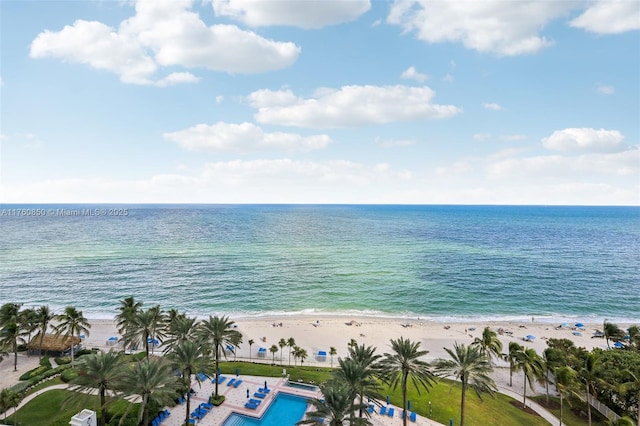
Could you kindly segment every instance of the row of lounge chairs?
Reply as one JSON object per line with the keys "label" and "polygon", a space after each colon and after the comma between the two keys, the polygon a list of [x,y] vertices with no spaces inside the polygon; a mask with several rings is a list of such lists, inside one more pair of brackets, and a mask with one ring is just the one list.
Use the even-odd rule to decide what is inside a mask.
{"label": "row of lounge chairs", "polygon": [[157,426],[161,424],[165,419],[169,417],[171,413],[166,409],[165,410],[159,413],[157,417],[152,420],[152,426]]}
{"label": "row of lounge chairs", "polygon": [[245,405],[244,404],[245,408],[252,409],[254,410],[258,408],[262,401],[263,400],[257,399],[249,399],[249,403],[248,401]]}
{"label": "row of lounge chairs", "polygon": [[[234,388],[238,388],[241,385],[243,381],[240,379],[232,378],[234,379],[229,380],[229,382],[227,382],[227,386],[231,387],[232,385]],[[221,383],[222,383],[222,381],[218,382]]]}
{"label": "row of lounge chairs", "polygon": [[[213,407],[213,404],[202,402],[190,415],[191,418],[189,422],[195,424],[195,420],[199,420],[203,418]],[[193,422],[190,421],[193,420]]]}
{"label": "row of lounge chairs", "polygon": [[[388,407],[384,405],[380,407],[379,412],[380,415],[386,415],[390,417],[394,417],[395,413],[395,408],[393,407]],[[417,418],[417,414],[414,412],[409,413],[409,418],[412,422],[416,422]],[[369,413],[373,413],[375,412],[375,408],[374,404],[370,404],[368,409]],[[404,415],[404,410],[401,417],[402,419]]]}

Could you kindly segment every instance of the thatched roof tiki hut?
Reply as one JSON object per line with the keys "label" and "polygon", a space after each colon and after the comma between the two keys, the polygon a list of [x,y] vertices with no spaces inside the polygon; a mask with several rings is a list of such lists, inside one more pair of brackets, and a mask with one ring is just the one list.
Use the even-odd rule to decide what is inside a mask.
{"label": "thatched roof tiki hut", "polygon": [[67,336],[52,334],[45,334],[41,344],[41,339],[40,334],[36,334],[26,346],[30,354],[38,354],[41,348],[44,353],[52,355],[63,355],[64,353],[69,351],[72,346],[77,346],[82,340],[76,336]]}

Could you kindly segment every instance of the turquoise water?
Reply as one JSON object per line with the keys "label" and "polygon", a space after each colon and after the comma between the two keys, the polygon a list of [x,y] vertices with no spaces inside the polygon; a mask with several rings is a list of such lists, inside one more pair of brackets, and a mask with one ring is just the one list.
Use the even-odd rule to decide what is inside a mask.
{"label": "turquoise water", "polygon": [[260,420],[237,414],[232,414],[223,424],[223,426],[292,426],[302,419],[307,407],[306,399],[291,395],[280,393],[271,404],[264,415]]}
{"label": "turquoise water", "polygon": [[82,208],[111,210],[110,206],[27,206],[47,213],[43,216],[16,215],[16,206],[2,205],[0,217],[0,304],[10,301],[32,306],[48,304],[56,311],[71,303],[90,317],[112,317],[120,300],[132,294],[148,306],[155,304],[203,316],[215,313],[238,315],[353,313],[452,320],[472,317],[477,319],[560,318],[640,320],[640,207],[430,206],[186,205],[123,206],[127,215],[110,216],[82,215]]}

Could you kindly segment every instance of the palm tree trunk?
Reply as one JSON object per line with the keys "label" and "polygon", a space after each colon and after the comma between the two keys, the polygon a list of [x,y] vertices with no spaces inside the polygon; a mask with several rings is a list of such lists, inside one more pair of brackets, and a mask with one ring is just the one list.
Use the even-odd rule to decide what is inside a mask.
{"label": "palm tree trunk", "polygon": [[563,396],[561,392],[560,395],[560,421],[559,426],[562,426],[563,412]]}
{"label": "palm tree trunk", "polygon": [[546,400],[547,406],[549,403],[549,372],[547,369],[546,374],[545,386],[546,388]]}
{"label": "palm tree trunk", "polygon": [[526,404],[526,393],[527,381],[527,377],[525,373],[524,377],[524,381],[523,396],[523,409],[525,408]]}
{"label": "palm tree trunk", "polygon": [[17,362],[18,348],[17,341],[15,341],[13,342],[14,356],[14,371],[17,371]]}
{"label": "palm tree trunk", "polygon": [[189,389],[187,390],[186,405],[185,421],[185,425],[188,425],[189,423],[190,407],[190,399],[191,395],[190,390],[190,382],[189,385]]}
{"label": "palm tree trunk", "polygon": [[42,348],[44,336],[44,330],[41,335],[40,341],[39,356],[39,360],[42,360]]}
{"label": "palm tree trunk", "polygon": [[[402,384],[403,407],[403,411],[405,411],[407,406],[407,379],[408,373],[405,372],[403,375]],[[407,426],[407,417],[408,416],[404,415],[402,421],[403,419],[403,426]]]}
{"label": "palm tree trunk", "polygon": [[588,416],[588,425],[591,426],[592,423],[591,418],[591,405],[589,399],[590,394],[589,393],[589,385],[587,382],[586,393],[587,410]]}
{"label": "palm tree trunk", "polygon": [[71,333],[71,366],[73,369],[74,365],[74,348],[73,341],[74,333]]}
{"label": "palm tree trunk", "polygon": [[512,387],[513,368],[513,364],[511,362],[510,365],[510,381],[509,386]]}
{"label": "palm tree trunk", "polygon": [[218,356],[219,352],[219,346],[217,343],[214,345],[215,355],[214,353],[215,359],[215,365],[216,369],[215,374],[216,381],[215,386],[215,396],[216,400],[218,397],[218,393],[219,375],[219,360]]}
{"label": "palm tree trunk", "polygon": [[143,410],[143,425],[148,425],[149,423],[149,395],[145,394],[143,402],[144,402]]}
{"label": "palm tree trunk", "polygon": [[466,385],[465,387],[463,382],[463,386],[461,392],[461,411],[460,426],[464,426],[465,412],[466,389]]}

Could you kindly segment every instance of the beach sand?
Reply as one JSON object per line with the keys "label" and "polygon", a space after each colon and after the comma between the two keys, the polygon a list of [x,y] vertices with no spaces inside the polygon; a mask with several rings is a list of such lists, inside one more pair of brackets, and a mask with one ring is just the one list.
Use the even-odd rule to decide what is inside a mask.
{"label": "beach sand", "polygon": [[[249,339],[255,340],[251,350],[251,361],[272,363],[272,355],[268,350],[281,339],[294,338],[297,345],[307,350],[308,358],[304,361],[304,365],[330,366],[331,360],[329,353],[331,347],[335,347],[337,352],[333,360],[334,367],[338,357],[346,357],[348,344],[353,338],[360,344],[375,346],[380,354],[390,351],[390,339],[402,337],[421,342],[421,348],[429,351],[426,361],[448,356],[443,347],[451,348],[455,342],[469,344],[477,337],[481,337],[483,327],[488,326],[496,331],[500,328],[513,334],[499,335],[506,353],[509,342],[514,341],[522,345],[534,348],[540,355],[547,346],[546,340],[550,338],[566,338],[575,342],[576,346],[590,349],[595,347],[606,348],[605,339],[591,337],[596,329],[602,329],[602,324],[585,323],[581,329],[575,330],[570,327],[556,328],[558,324],[543,322],[458,322],[446,323],[414,319],[410,320],[395,318],[336,316],[317,316],[298,316],[231,318],[237,324],[237,328],[243,335],[243,342],[237,351],[236,360],[249,360]],[[119,337],[114,320],[93,319],[91,332],[83,342],[85,348],[122,349],[117,345],[109,345],[109,337]],[[21,373],[37,365],[38,357],[20,354],[18,362],[18,373],[13,372],[13,355],[7,357],[0,365],[0,389],[16,383]],[[509,379],[508,366],[504,361],[498,361],[495,376],[498,386],[508,386]],[[284,368],[289,368],[289,347],[282,350]],[[521,374],[515,374],[513,388],[521,393]],[[258,350],[262,347],[268,351],[264,357],[258,357]],[[328,352],[325,360],[316,356],[319,351]],[[276,363],[280,364],[280,349],[275,355]],[[532,341],[522,340],[527,335],[536,336]],[[625,329],[629,324],[617,324]],[[161,346],[154,351],[160,354]],[[228,355],[228,360],[233,360],[233,355]],[[291,357],[292,366],[295,360]]]}

